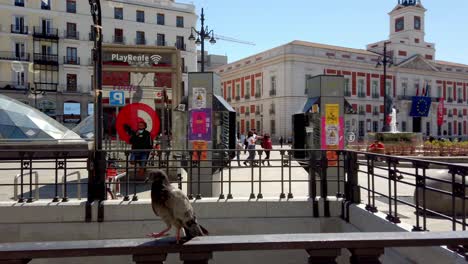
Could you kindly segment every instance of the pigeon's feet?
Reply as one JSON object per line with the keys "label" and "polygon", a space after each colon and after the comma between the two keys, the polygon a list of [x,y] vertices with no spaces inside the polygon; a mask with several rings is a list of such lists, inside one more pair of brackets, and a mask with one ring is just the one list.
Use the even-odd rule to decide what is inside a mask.
{"label": "pigeon's feet", "polygon": [[159,233],[152,233],[147,235],[147,237],[155,238],[159,238],[168,236],[170,235],[165,232],[161,232]]}

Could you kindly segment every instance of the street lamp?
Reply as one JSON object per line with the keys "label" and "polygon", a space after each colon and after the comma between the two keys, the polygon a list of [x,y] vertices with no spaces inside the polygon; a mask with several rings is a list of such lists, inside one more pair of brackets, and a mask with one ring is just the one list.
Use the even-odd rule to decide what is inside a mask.
{"label": "street lamp", "polygon": [[378,59],[376,67],[379,68],[377,67],[383,66],[384,75],[384,79],[383,83],[384,87],[384,116],[382,132],[389,132],[390,130],[390,125],[388,121],[389,116],[390,116],[392,104],[393,104],[393,100],[390,91],[387,92],[387,67],[391,67],[394,63],[392,57],[387,54],[387,44],[389,44],[389,42],[384,42],[384,47],[383,54],[382,54],[375,52],[373,52],[379,55],[380,55]]}
{"label": "street lamp", "polygon": [[30,86],[26,91],[26,94],[29,94],[34,96],[34,106],[37,110],[37,97],[45,95],[45,91],[41,90],[36,90],[38,89],[34,86]]}
{"label": "street lamp", "polygon": [[[204,10],[202,7],[201,18],[201,30],[196,30],[193,26],[191,29],[191,35],[189,36],[189,40],[194,41],[196,45],[201,45],[201,72],[204,72],[205,61],[204,58],[205,44],[205,40],[209,40],[210,44],[215,44],[216,42],[215,38],[214,37],[214,32],[213,30],[209,30],[208,26],[205,27],[204,23],[205,19],[204,14]],[[197,36],[195,39],[195,35]]]}

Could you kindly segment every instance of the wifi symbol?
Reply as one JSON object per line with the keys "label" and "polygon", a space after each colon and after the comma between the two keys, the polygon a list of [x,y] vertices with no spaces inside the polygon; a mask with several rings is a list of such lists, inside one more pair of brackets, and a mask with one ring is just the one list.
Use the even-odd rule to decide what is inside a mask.
{"label": "wifi symbol", "polygon": [[154,64],[158,64],[159,62],[162,58],[162,56],[158,55],[153,55],[150,57],[151,59],[154,63]]}

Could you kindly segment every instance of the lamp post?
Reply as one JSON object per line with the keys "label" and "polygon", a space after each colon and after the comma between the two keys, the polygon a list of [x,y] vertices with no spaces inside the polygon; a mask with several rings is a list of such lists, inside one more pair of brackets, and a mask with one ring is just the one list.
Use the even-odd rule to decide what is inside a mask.
{"label": "lamp post", "polygon": [[393,58],[387,54],[387,44],[389,44],[389,42],[384,42],[384,47],[383,54],[373,52],[380,55],[378,59],[377,66],[375,67],[383,66],[384,76],[383,84],[384,88],[384,115],[382,132],[389,132],[390,130],[390,125],[388,121],[389,116],[391,112],[391,108],[393,103],[393,100],[389,90],[387,93],[387,67],[391,67],[392,64],[393,66]]}
{"label": "lamp post", "polygon": [[90,176],[90,182],[88,185],[88,202],[91,202],[95,200],[105,200],[106,196],[105,189],[105,180],[106,158],[102,148],[103,144],[103,118],[102,95],[102,17],[100,0],[89,0],[91,16],[93,20],[94,46],[92,52],[92,59],[94,63],[94,72],[93,89],[95,92],[95,112],[94,123],[95,127],[94,144],[94,167],[93,172]]}
{"label": "lamp post", "polygon": [[[201,18],[201,30],[196,30],[193,26],[191,29],[191,35],[189,36],[189,40],[194,41],[194,39],[197,45],[201,45],[201,72],[205,72],[205,62],[204,58],[205,44],[205,40],[209,40],[210,44],[215,44],[216,42],[215,38],[214,37],[214,31],[209,29],[207,25],[205,28],[204,21],[205,23],[204,10],[202,7]],[[197,36],[196,40],[195,40],[194,31]]]}
{"label": "lamp post", "polygon": [[36,90],[38,89],[34,86],[30,86],[32,87],[29,87],[27,91],[25,92],[28,93],[34,96],[34,106],[37,110],[37,97],[40,96],[45,95],[45,91],[40,90]]}

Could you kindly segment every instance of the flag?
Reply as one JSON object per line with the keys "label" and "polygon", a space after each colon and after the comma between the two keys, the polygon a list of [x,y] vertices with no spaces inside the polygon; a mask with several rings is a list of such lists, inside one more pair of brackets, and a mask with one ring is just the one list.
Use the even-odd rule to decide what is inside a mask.
{"label": "flag", "polygon": [[437,110],[437,122],[438,126],[442,126],[444,122],[444,98],[440,98],[439,104]]}
{"label": "flag", "polygon": [[430,97],[418,96],[414,96],[412,99],[412,106],[410,114],[410,116],[415,117],[426,117],[428,116],[431,104],[431,99]]}

